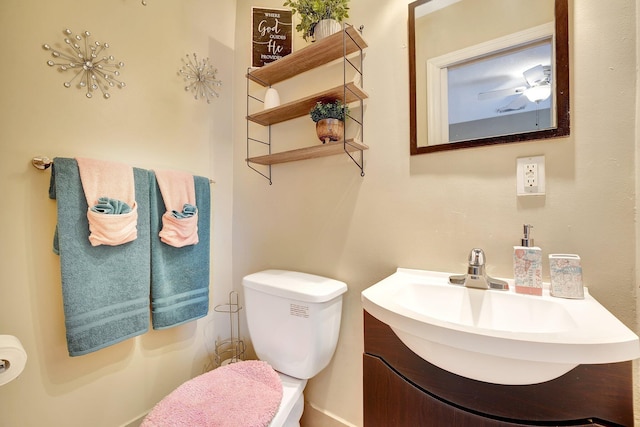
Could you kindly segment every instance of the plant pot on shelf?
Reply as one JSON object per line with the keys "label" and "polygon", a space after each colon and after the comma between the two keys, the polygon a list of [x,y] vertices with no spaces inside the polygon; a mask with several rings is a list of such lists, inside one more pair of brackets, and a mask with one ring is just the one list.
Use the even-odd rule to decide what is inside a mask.
{"label": "plant pot on shelf", "polygon": [[323,19],[318,22],[315,26],[313,30],[313,34],[316,41],[320,40],[333,34],[338,32],[342,30],[342,25],[337,20],[331,19]]}
{"label": "plant pot on shelf", "polygon": [[343,139],[344,133],[344,121],[338,119],[330,118],[326,118],[328,119],[323,119],[316,122],[316,131],[319,139],[324,143],[331,141],[338,141]]}

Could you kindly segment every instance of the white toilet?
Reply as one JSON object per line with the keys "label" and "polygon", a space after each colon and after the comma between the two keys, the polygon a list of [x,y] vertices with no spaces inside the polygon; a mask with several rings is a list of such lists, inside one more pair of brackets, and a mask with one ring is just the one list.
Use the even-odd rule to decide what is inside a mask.
{"label": "white toilet", "polygon": [[339,281],[305,273],[281,270],[267,270],[245,276],[243,280],[244,297],[246,310],[247,324],[253,347],[259,359],[270,364],[280,377],[283,387],[283,397],[279,408],[269,427],[298,427],[304,405],[303,391],[308,379],[316,375],[328,365],[335,351],[339,333],[342,305],[342,296],[347,290],[346,284]]}

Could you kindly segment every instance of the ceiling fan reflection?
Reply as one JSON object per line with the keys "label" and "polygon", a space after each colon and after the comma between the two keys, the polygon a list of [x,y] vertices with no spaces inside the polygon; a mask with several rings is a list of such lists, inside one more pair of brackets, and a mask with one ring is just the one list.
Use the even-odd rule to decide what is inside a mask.
{"label": "ceiling fan reflection", "polygon": [[503,113],[521,110],[525,108],[528,102],[538,103],[547,99],[551,94],[551,67],[539,64],[524,71],[523,76],[526,84],[515,87],[478,93],[478,100],[480,101],[498,98],[506,98],[518,95],[504,106],[497,109],[497,113]]}

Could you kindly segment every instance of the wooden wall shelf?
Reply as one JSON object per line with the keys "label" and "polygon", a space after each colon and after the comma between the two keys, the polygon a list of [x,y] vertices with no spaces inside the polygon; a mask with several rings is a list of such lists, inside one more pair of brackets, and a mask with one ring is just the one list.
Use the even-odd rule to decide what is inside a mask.
{"label": "wooden wall shelf", "polygon": [[345,84],[307,97],[302,99],[283,104],[277,107],[261,111],[247,116],[248,120],[265,126],[275,124],[303,116],[308,115],[315,104],[319,101],[333,101],[337,99],[343,99],[346,92],[346,104],[352,103],[364,99],[369,98],[367,94],[353,83]]}
{"label": "wooden wall shelf", "polygon": [[362,143],[353,139],[348,139],[345,144],[342,141],[332,142],[314,146],[306,147],[274,154],[247,158],[246,161],[257,164],[266,165],[270,165],[295,161],[304,160],[315,158],[331,156],[343,153],[346,151],[351,152],[363,150],[367,150],[369,147]]}
{"label": "wooden wall shelf", "polygon": [[[318,101],[334,101],[339,99],[345,104],[359,103],[358,116],[349,116],[354,124],[360,127],[357,133],[362,139],[364,118],[364,108],[363,101],[369,95],[355,83],[346,81],[347,68],[352,69],[362,78],[363,49],[368,46],[358,30],[352,26],[346,24],[342,30],[260,68],[248,70],[246,75],[247,81],[247,165],[271,182],[271,165],[314,158],[330,156],[347,153],[360,170],[364,177],[364,162],[363,151],[369,148],[364,143],[353,138],[347,138],[346,129],[342,141],[332,142],[259,156],[250,157],[250,145],[259,143],[268,146],[270,152],[272,147],[270,126],[307,115]],[[325,65],[337,59],[343,59],[343,80],[342,85],[272,108],[249,114],[251,99],[261,101],[250,93],[250,82],[254,82],[262,86],[269,87],[274,84],[294,77],[312,69]],[[250,136],[251,131],[249,121],[269,128],[267,141],[256,139]],[[267,166],[266,172],[251,165]],[[359,161],[354,157],[353,152],[359,152]],[[359,59],[354,58],[357,52]]]}
{"label": "wooden wall shelf", "polygon": [[[351,26],[345,28],[346,35],[341,31],[284,57],[255,70],[251,70],[246,77],[263,86],[267,87],[343,57],[345,50],[347,55],[360,51],[368,46],[358,30]],[[343,37],[345,42],[343,45]]]}

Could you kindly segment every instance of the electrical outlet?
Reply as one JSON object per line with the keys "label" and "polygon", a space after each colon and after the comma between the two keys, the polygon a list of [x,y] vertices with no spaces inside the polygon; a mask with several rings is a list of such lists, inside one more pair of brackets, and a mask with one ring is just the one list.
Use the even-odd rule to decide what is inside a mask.
{"label": "electrical outlet", "polygon": [[528,163],[524,165],[524,178],[525,192],[531,192],[535,193],[538,189],[538,168],[536,163]]}
{"label": "electrical outlet", "polygon": [[517,158],[516,178],[517,186],[517,196],[532,195],[545,195],[545,167],[544,156],[537,156],[533,157]]}

